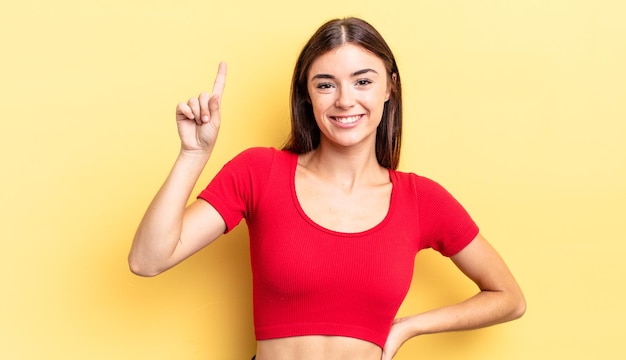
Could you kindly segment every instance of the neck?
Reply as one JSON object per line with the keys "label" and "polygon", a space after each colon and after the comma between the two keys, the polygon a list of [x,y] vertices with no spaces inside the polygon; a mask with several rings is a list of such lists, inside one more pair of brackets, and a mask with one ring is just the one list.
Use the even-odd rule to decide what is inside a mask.
{"label": "neck", "polygon": [[377,183],[381,181],[381,175],[384,179],[388,179],[388,174],[386,169],[380,166],[377,160],[374,148],[370,147],[366,149],[360,150],[353,148],[343,148],[330,146],[326,146],[322,143],[318,148],[304,155],[301,159],[301,164],[309,170],[318,176],[343,186],[352,187],[358,184]]}

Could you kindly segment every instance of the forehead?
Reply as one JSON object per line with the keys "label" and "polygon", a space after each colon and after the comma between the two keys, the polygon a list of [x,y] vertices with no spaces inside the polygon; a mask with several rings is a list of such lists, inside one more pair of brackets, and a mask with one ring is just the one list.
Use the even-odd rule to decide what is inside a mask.
{"label": "forehead", "polygon": [[383,60],[368,50],[358,45],[350,43],[346,43],[317,57],[312,63],[309,70],[309,75],[314,75],[318,73],[339,74],[343,72],[352,73],[359,70],[370,68],[375,70],[382,74],[385,72],[385,66]]}

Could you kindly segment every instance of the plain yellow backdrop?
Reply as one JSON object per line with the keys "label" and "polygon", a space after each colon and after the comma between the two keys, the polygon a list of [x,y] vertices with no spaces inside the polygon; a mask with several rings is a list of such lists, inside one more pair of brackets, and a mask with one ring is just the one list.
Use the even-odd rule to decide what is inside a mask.
{"label": "plain yellow backdrop", "polygon": [[[281,146],[287,135],[289,81],[297,52],[315,29],[330,18],[354,15],[372,22],[389,42],[398,60],[404,88],[405,129],[401,168],[438,180],[466,206],[486,235],[505,258],[524,289],[528,303],[527,315],[516,322],[476,331],[425,336],[407,342],[396,359],[617,359],[626,357],[623,346],[626,207],[626,3],[615,0],[355,1],[232,1],[35,0],[0,4],[0,75],[1,233],[0,359],[247,359],[254,353],[249,265],[245,224],[166,274],[150,279],[136,277],[127,270],[126,256],[135,229],[146,206],[164,179],[179,149],[173,115],[176,103],[211,87],[219,60],[228,61],[229,71],[223,102],[223,125],[216,150],[198,186],[198,192],[229,157],[250,146]],[[448,261],[430,250],[417,256],[414,284],[399,314],[405,315],[463,299],[477,291]]]}

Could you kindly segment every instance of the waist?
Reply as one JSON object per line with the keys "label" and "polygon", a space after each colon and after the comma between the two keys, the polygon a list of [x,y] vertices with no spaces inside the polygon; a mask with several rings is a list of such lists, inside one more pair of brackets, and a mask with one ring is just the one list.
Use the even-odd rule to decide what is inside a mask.
{"label": "waist", "polygon": [[257,351],[256,360],[316,360],[322,358],[326,360],[380,360],[382,353],[382,349],[377,345],[371,342],[354,338],[339,336],[307,335],[257,341]]}

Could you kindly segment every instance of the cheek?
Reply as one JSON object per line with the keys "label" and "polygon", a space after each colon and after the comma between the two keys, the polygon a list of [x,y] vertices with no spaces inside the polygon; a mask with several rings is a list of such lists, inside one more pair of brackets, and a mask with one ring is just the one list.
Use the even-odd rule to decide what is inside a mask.
{"label": "cheek", "polygon": [[313,114],[315,120],[318,125],[321,120],[320,120],[323,116],[325,109],[319,101],[319,99],[312,98],[314,99],[311,99],[311,106]]}
{"label": "cheek", "polygon": [[320,106],[319,101],[316,100],[318,99],[312,98],[311,101],[311,106],[314,114],[318,114],[320,110]]}
{"label": "cheek", "polygon": [[326,110],[332,105],[332,101],[330,101],[330,96],[325,96],[315,95],[312,97],[310,97],[311,105],[313,109],[314,113],[322,113]]}
{"label": "cheek", "polygon": [[382,92],[383,93],[379,93],[373,94],[366,99],[366,101],[368,105],[372,111],[377,110],[382,110],[387,100],[386,93]]}

